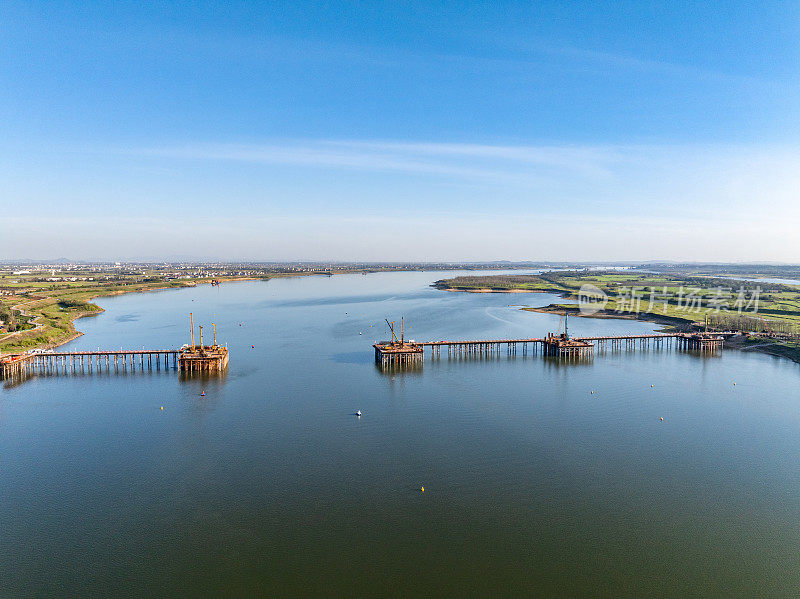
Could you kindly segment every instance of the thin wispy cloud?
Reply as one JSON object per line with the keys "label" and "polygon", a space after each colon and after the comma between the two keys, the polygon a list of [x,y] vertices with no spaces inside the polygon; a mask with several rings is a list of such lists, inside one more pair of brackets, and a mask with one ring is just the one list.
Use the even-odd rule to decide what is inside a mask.
{"label": "thin wispy cloud", "polygon": [[287,141],[265,144],[208,143],[133,149],[131,153],[162,158],[197,160],[216,160],[271,164],[280,164],[322,168],[342,168],[377,171],[396,171],[420,174],[428,174],[496,181],[502,180],[519,182],[521,178],[553,174],[553,170],[565,170],[587,176],[603,178],[613,176],[609,165],[624,160],[623,151],[615,148],[573,147],[534,147],[441,143],[416,143],[337,140],[317,141]]}
{"label": "thin wispy cloud", "polygon": [[514,146],[447,143],[418,143],[362,140],[328,140],[320,141],[286,140],[267,144],[209,143],[133,149],[132,154],[163,160],[213,162],[240,162],[268,167],[289,166],[313,172],[320,170],[342,170],[400,174],[425,178],[432,177],[454,182],[475,183],[529,193],[543,201],[572,199],[599,205],[622,205],[635,212],[639,203],[651,207],[664,203],[681,212],[713,211],[723,204],[729,210],[745,211],[761,204],[766,196],[771,203],[793,212],[797,210],[800,185],[800,147],[784,146],[765,147],[742,145],[662,145]]}
{"label": "thin wispy cloud", "polygon": [[[771,257],[799,257],[795,228],[800,219],[800,133],[797,6],[765,6],[761,8],[669,5],[579,6],[563,3],[419,7],[413,11],[394,5],[301,7],[265,4],[226,9],[202,4],[161,10],[135,4],[122,9],[102,3],[80,11],[35,4],[10,13],[10,35],[0,40],[0,67],[14,83],[2,95],[3,136],[0,140],[0,200],[5,210],[0,247],[32,248],[60,237],[64,248],[102,237],[114,252],[125,235],[129,246],[157,244],[159,234],[188,247],[209,237],[246,255],[244,239],[263,256],[344,255],[366,258],[396,224],[420,255],[487,258],[493,255],[542,256],[566,229],[574,236],[575,259],[648,251],[668,258],[684,251],[709,258],[708,246],[732,259],[755,258],[763,247]],[[99,205],[108,220],[64,225],[73,215],[97,215]],[[152,215],[151,221],[132,221],[132,214]]]}
{"label": "thin wispy cloud", "polygon": [[769,79],[734,73],[727,73],[684,63],[679,63],[666,60],[658,60],[571,46],[560,44],[549,45],[545,44],[529,45],[518,45],[533,52],[565,57],[578,63],[617,70],[621,69],[633,72],[655,74],[672,78],[683,78],[690,77],[694,79],[720,82],[730,84],[774,84]]}

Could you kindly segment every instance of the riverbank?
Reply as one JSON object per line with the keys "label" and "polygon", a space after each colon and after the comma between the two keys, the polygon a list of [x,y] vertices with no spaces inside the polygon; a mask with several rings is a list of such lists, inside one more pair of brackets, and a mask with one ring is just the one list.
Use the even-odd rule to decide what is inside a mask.
{"label": "riverbank", "polygon": [[545,293],[542,291],[519,289],[496,289],[486,288],[464,289],[447,288],[437,287],[444,290],[452,292],[481,293]]}
{"label": "riverbank", "polygon": [[[649,312],[629,313],[622,313],[611,310],[600,310],[592,314],[582,314],[578,306],[568,306],[556,304],[551,304],[543,307],[525,307],[520,309],[527,311],[554,314],[562,314],[566,311],[569,315],[582,318],[616,319],[623,320],[638,320],[663,325],[662,332],[687,332],[697,328],[696,323],[691,320],[667,316]],[[729,338],[724,342],[724,347],[744,351],[752,351],[788,359],[800,365],[800,344],[793,344],[789,342],[769,340],[763,338],[743,335]]]}
{"label": "riverbank", "polygon": [[638,320],[659,324],[671,331],[687,331],[709,326],[711,330],[743,330],[751,332],[742,343],[742,351],[753,351],[783,357],[800,364],[800,287],[770,281],[765,288],[754,282],[742,281],[738,291],[726,286],[731,280],[706,274],[701,277],[685,273],[631,272],[574,270],[521,275],[461,276],[436,281],[433,286],[441,290],[480,293],[551,293],[566,299],[579,301],[582,295],[598,298],[603,308],[591,314],[582,314],[577,304],[551,304],[547,306],[522,308],[529,311],[557,314],[567,313],[580,317]]}
{"label": "riverbank", "polygon": [[736,349],[745,352],[752,351],[787,359],[800,364],[800,344],[796,344],[788,342],[767,340],[762,338],[743,336],[731,338],[725,342],[725,347]]}
{"label": "riverbank", "polygon": [[[131,293],[140,293],[194,287],[200,284],[212,284],[208,278],[195,280],[164,281],[105,287],[94,286],[77,287],[55,292],[42,292],[29,296],[28,301],[13,305],[12,310],[20,311],[34,327],[9,333],[0,338],[0,353],[15,353],[35,349],[52,349],[63,345],[83,335],[74,325],[78,319],[103,313],[103,308],[90,302],[101,297],[110,297]],[[220,280],[222,282],[267,279],[270,277],[233,277]]]}
{"label": "riverbank", "polygon": [[[523,307],[522,310],[527,311],[552,314],[568,314],[575,317],[588,318],[630,320],[636,320],[648,322],[665,326],[660,332],[686,332],[697,328],[695,323],[691,320],[661,315],[649,312],[629,313],[622,313],[611,310],[600,310],[595,313],[589,314],[581,313],[579,307],[554,304],[541,307]],[[743,335],[729,338],[724,343],[724,348],[756,352],[788,359],[800,365],[800,344],[793,344],[787,341],[778,341]]]}
{"label": "riverbank", "polygon": [[564,314],[565,312],[571,316],[587,318],[631,320],[645,321],[670,327],[668,331],[687,331],[694,327],[695,324],[693,320],[676,317],[662,315],[650,312],[628,313],[611,310],[603,309],[590,314],[582,313],[578,306],[574,306],[559,304],[551,304],[547,306],[537,307],[523,307],[522,310],[527,311],[552,314]]}
{"label": "riverbank", "polygon": [[[566,313],[571,316],[585,318],[629,320],[637,320],[662,325],[661,332],[685,332],[697,329],[698,325],[694,320],[649,312],[620,312],[616,310],[603,309],[589,314],[582,313],[578,305],[550,304],[542,307],[522,307],[521,310],[526,311],[559,315]],[[800,364],[800,344],[790,341],[777,341],[760,337],[743,335],[739,337],[733,337],[726,340],[724,346],[729,349],[736,349],[742,351],[752,351],[787,359],[796,363]],[[465,290],[446,288],[444,290],[456,292],[481,293],[537,293],[542,291],[522,290],[507,290],[492,289],[485,291],[474,289]]]}
{"label": "riverbank", "polygon": [[800,286],[769,282],[737,281],[738,289],[732,288],[730,279],[708,276],[699,277],[678,273],[599,271],[576,270],[572,271],[551,271],[538,274],[510,275],[481,275],[459,276],[434,282],[433,287],[449,291],[534,293],[541,292],[557,294],[566,299],[578,300],[582,297],[596,298],[606,310],[621,312],[638,312],[643,310],[691,321],[704,326],[708,324],[723,329],[738,329],[800,335]]}
{"label": "riverbank", "polygon": [[[97,298],[132,293],[186,287],[218,280],[224,283],[248,280],[268,280],[274,278],[386,272],[403,272],[429,269],[438,270],[435,265],[362,265],[340,265],[323,269],[303,264],[266,267],[255,265],[147,265],[80,267],[72,265],[59,269],[34,269],[0,274],[0,318],[11,322],[10,332],[0,331],[0,353],[15,353],[33,349],[51,349],[69,342],[83,334],[74,327],[77,319],[101,313],[102,309],[91,301]],[[439,265],[450,270],[482,271],[490,265]],[[508,268],[531,268],[513,265]]]}

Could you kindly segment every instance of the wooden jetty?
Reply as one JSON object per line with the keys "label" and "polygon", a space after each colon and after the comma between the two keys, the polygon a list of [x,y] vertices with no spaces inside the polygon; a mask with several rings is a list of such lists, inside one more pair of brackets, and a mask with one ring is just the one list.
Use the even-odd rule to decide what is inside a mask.
{"label": "wooden jetty", "polygon": [[54,374],[132,371],[174,368],[186,372],[220,372],[228,366],[229,357],[227,348],[216,344],[215,324],[212,345],[203,345],[201,325],[200,330],[200,345],[194,345],[193,317],[190,313],[191,334],[190,343],[178,349],[163,349],[74,351],[35,350],[30,352],[0,355],[0,379],[29,376],[35,374]]}

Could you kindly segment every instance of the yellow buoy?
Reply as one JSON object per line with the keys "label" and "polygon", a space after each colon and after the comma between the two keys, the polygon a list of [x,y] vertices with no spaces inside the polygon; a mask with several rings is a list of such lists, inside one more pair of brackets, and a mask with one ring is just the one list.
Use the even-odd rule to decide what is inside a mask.
{"label": "yellow buoy", "polygon": [[653,386],[655,385],[651,384],[651,388],[655,387]]}
{"label": "yellow buoy", "polygon": [[594,390],[593,391],[592,389],[591,394],[594,394]]}
{"label": "yellow buoy", "polygon": [[663,417],[661,417],[661,421],[663,421]]}
{"label": "yellow buoy", "polygon": [[424,486],[422,486],[420,490],[422,492],[426,491],[425,490]]}
{"label": "yellow buoy", "polygon": [[160,409],[163,411],[164,408],[163,407],[162,405]]}

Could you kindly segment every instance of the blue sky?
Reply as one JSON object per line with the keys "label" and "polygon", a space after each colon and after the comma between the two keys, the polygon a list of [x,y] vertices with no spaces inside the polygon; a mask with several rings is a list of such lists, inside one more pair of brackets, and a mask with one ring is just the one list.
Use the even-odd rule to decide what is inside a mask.
{"label": "blue sky", "polygon": [[[179,256],[222,259],[447,260],[536,259],[565,260],[800,260],[800,3],[440,3],[105,3],[9,2],[0,11],[0,241],[0,258],[154,259]],[[566,232],[575,243],[562,244]]]}

